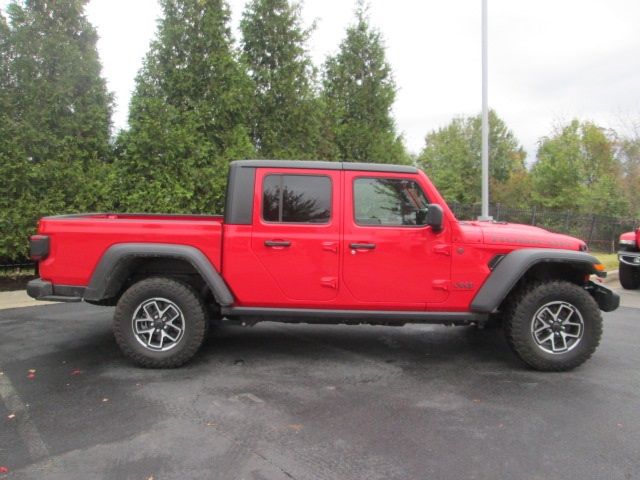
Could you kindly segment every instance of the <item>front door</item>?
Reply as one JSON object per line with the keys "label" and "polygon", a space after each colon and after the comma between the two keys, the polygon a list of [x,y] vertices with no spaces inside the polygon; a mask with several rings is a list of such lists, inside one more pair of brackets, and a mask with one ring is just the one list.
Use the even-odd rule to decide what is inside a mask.
{"label": "front door", "polygon": [[421,186],[419,177],[394,173],[345,171],[344,178],[345,209],[343,246],[344,250],[343,276],[345,287],[358,301],[367,303],[373,308],[391,304],[408,308],[425,308],[427,304],[444,302],[448,298],[451,260],[446,231],[434,232],[430,226],[425,225],[426,212],[429,201]]}
{"label": "front door", "polygon": [[314,302],[330,301],[336,297],[339,289],[339,239],[341,216],[341,198],[340,171],[323,171],[270,168],[256,171],[254,212],[252,240],[252,250],[269,274],[274,283],[288,300]]}

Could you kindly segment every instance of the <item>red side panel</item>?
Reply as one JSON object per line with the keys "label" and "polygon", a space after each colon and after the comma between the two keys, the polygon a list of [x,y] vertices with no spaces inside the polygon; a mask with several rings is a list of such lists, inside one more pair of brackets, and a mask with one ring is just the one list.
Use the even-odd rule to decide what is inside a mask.
{"label": "red side panel", "polygon": [[120,243],[166,243],[192,246],[202,251],[218,271],[221,266],[221,244],[222,226],[220,217],[129,215],[89,215],[80,217],[45,217],[40,221],[38,232],[50,236],[50,252],[48,258],[40,263],[39,270],[41,277],[58,285],[68,285],[85,286],[89,283],[92,273],[103,254],[110,246]]}

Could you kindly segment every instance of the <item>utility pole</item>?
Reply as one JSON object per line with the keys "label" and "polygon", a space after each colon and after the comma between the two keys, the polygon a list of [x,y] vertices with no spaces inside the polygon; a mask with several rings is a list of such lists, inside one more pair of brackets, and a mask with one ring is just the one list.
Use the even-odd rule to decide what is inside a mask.
{"label": "utility pole", "polygon": [[489,214],[489,123],[488,100],[488,30],[487,26],[488,20],[488,0],[482,0],[482,133],[482,200],[482,209],[481,214],[478,220],[485,221],[489,221],[493,219]]}

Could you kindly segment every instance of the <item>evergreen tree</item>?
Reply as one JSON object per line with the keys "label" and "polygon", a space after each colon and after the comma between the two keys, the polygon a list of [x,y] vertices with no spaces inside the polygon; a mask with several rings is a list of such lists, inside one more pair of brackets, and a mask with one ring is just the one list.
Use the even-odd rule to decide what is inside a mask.
{"label": "evergreen tree", "polygon": [[0,107],[3,117],[0,122],[0,174],[3,178],[3,190],[0,196],[0,219],[3,225],[0,240],[0,256],[15,257],[26,253],[26,237],[35,227],[37,218],[42,215],[102,208],[106,199],[106,190],[100,178],[110,151],[109,137],[112,98],[101,75],[101,67],[96,47],[97,33],[84,14],[85,0],[29,0],[22,2],[14,1],[7,6],[9,21],[0,20],[0,84]]}
{"label": "evergreen tree", "polygon": [[314,85],[315,71],[305,46],[311,30],[303,29],[299,4],[292,4],[287,0],[251,0],[247,5],[240,25],[242,33],[242,57],[254,84],[254,91],[251,124],[253,140],[260,158],[314,158],[319,152],[321,140],[319,103],[315,96]]}
{"label": "evergreen tree", "polygon": [[221,211],[229,160],[253,156],[253,151],[247,129],[251,90],[250,81],[238,63],[229,26],[229,8],[223,0],[161,0],[164,14],[143,66],[136,79],[136,87],[131,100],[129,116],[129,130],[121,133],[118,142],[117,178],[121,209],[138,211],[205,212]]}
{"label": "evergreen tree", "polygon": [[409,163],[410,159],[405,150],[401,136],[397,135],[391,109],[395,99],[396,89],[390,66],[385,57],[385,51],[381,34],[370,26],[365,7],[361,3],[357,6],[355,23],[347,28],[346,37],[340,45],[338,53],[328,59],[324,67],[323,90],[323,101],[330,124],[331,135],[335,144],[333,155],[336,159],[348,161],[368,161],[384,163]]}
{"label": "evergreen tree", "polygon": [[[425,140],[426,144],[416,161],[430,176],[447,200],[465,203],[475,203],[480,201],[481,187],[481,116],[455,118],[445,127],[428,133]],[[524,162],[526,155],[524,150],[513,133],[492,109],[489,113],[489,160],[492,201],[514,204],[528,203],[528,177]]]}

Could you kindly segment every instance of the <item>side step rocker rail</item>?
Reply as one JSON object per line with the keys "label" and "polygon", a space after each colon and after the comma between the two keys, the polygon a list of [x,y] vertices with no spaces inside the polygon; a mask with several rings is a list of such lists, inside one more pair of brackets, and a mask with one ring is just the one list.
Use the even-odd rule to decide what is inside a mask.
{"label": "side step rocker rail", "polygon": [[231,307],[221,308],[222,315],[231,318],[249,318],[253,321],[274,321],[290,323],[316,323],[320,324],[333,323],[411,323],[444,324],[466,325],[474,323],[482,323],[488,321],[488,314],[480,313],[456,312],[394,311],[366,310],[307,309],[299,308]]}

